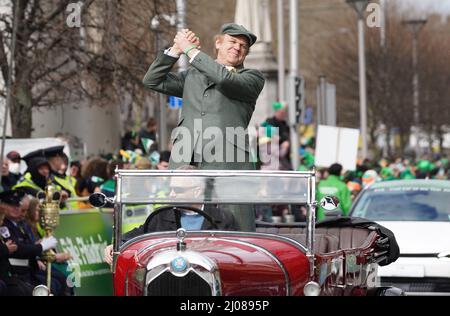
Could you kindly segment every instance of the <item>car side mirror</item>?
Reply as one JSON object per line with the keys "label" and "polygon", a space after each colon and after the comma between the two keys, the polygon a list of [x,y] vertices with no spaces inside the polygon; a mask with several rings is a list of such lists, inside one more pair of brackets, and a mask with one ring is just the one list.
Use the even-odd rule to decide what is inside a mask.
{"label": "car side mirror", "polygon": [[320,206],[327,212],[333,212],[337,210],[340,206],[340,202],[338,198],[334,196],[324,196],[320,201]]}
{"label": "car side mirror", "polygon": [[99,208],[103,207],[108,203],[108,199],[105,194],[101,193],[94,193],[89,196],[89,201],[91,205],[97,208]]}

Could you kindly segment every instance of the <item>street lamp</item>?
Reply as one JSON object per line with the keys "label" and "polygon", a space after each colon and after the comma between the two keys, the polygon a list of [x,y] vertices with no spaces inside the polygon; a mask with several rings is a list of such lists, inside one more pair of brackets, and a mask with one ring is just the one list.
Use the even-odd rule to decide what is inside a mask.
{"label": "street lamp", "polygon": [[363,159],[367,158],[367,149],[368,151],[367,142],[367,97],[366,74],[365,47],[364,24],[364,13],[369,3],[369,0],[346,0],[347,4],[349,4],[356,12],[358,16],[358,45],[359,67],[359,77],[360,99],[360,121],[362,141],[362,157]]}
{"label": "street lamp", "polygon": [[413,37],[412,48],[413,76],[413,109],[415,129],[415,147],[416,159],[419,159],[420,152],[419,135],[419,85],[418,62],[418,37],[419,33],[423,28],[427,21],[426,19],[410,19],[402,21],[403,24],[407,26],[412,33]]}

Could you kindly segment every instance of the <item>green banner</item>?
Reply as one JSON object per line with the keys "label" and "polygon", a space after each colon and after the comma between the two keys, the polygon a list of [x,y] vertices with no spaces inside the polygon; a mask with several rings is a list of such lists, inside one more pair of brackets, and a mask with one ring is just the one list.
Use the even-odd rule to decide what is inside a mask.
{"label": "green banner", "polygon": [[105,213],[95,210],[90,210],[61,212],[60,220],[60,224],[55,231],[55,235],[58,239],[58,251],[63,252],[70,252],[73,258],[67,265],[57,265],[57,268],[66,274],[68,284],[74,285],[75,295],[80,296],[108,296],[113,294],[112,285],[112,275],[109,267],[103,260],[104,250],[107,245],[111,244],[112,236],[113,217],[111,212]]}

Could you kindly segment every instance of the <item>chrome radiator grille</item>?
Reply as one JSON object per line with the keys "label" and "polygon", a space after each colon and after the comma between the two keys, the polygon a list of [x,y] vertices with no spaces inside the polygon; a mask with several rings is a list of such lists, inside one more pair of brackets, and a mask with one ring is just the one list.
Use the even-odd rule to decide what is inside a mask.
{"label": "chrome radiator grille", "polygon": [[199,276],[194,272],[190,272],[186,275],[182,277],[178,277],[174,275],[168,271],[166,271],[156,278],[148,285],[147,290],[147,295],[150,296],[212,296],[211,289],[207,282],[206,282]]}

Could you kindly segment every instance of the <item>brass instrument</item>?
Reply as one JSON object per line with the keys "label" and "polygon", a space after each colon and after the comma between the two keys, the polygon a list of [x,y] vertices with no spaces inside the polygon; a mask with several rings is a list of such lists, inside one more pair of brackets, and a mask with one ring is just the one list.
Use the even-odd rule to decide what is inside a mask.
{"label": "brass instrument", "polygon": [[[49,237],[53,235],[54,230],[59,226],[59,217],[61,194],[54,185],[50,184],[46,186],[45,192],[38,192],[38,198],[40,201],[40,212],[39,221],[40,225],[45,231],[45,237]],[[44,251],[42,258],[47,264],[47,282],[48,292],[51,293],[51,267],[52,263],[56,260],[56,256],[55,252],[51,249]]]}

